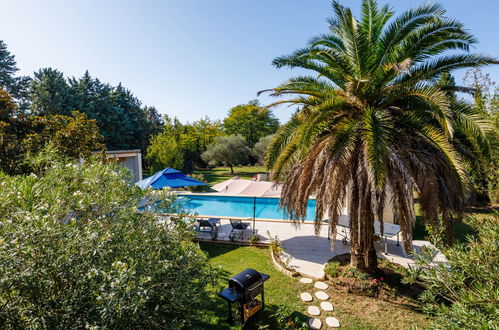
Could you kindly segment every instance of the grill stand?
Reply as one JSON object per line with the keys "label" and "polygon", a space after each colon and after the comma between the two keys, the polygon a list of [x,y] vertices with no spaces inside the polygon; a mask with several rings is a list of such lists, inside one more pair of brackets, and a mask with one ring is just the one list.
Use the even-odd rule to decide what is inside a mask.
{"label": "grill stand", "polygon": [[[238,302],[239,304],[240,322],[243,327],[246,321],[244,311],[244,305],[242,301],[242,295],[238,293],[234,290],[229,288],[226,288],[217,295],[227,301],[228,313],[227,321],[230,325],[234,325],[234,320],[232,312],[232,304]],[[262,305],[261,310],[265,310],[265,300],[264,291],[262,291],[260,295],[261,295],[261,303]]]}
{"label": "grill stand", "polygon": [[[261,295],[261,307],[259,310],[264,310],[265,308],[264,282],[269,279],[270,276],[255,271],[251,269],[247,269],[229,280],[229,287],[221,291],[218,295],[220,297],[227,301],[228,305],[228,313],[227,322],[231,325],[235,324],[232,312],[232,304],[237,302],[239,305],[239,315],[242,328],[248,319],[255,313],[259,311],[258,310],[253,312],[246,319],[245,314],[245,306],[253,301],[259,295]],[[244,282],[244,278],[252,278],[246,274],[250,274],[253,272],[252,276],[256,275],[259,279],[253,283]],[[234,287],[234,283],[239,284],[238,288]],[[236,279],[236,277],[243,275],[245,276]]]}

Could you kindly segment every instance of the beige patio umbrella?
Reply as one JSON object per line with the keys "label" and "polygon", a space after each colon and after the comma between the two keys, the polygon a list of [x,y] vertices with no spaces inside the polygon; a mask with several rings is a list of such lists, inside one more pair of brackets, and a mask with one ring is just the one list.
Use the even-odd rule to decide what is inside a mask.
{"label": "beige patio umbrella", "polygon": [[227,180],[212,186],[212,190],[213,189],[219,192],[232,195],[239,195],[246,187],[250,185],[253,181],[244,179],[237,179],[233,178],[228,180]]}
{"label": "beige patio umbrella", "polygon": [[233,178],[220,183],[213,186],[212,188],[217,191],[228,194],[233,195],[253,197],[253,234],[255,230],[256,212],[256,197],[275,197],[279,198],[281,194],[282,189],[282,185],[273,182],[267,181],[257,181],[241,179],[235,179]]}

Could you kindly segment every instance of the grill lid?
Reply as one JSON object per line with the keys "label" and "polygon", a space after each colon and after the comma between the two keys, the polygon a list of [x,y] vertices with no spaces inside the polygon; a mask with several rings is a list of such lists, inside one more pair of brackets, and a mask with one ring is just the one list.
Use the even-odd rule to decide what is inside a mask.
{"label": "grill lid", "polygon": [[265,277],[268,277],[264,274],[262,274],[255,270],[250,268],[245,270],[234,276],[229,279],[229,287],[235,288],[239,290],[243,290],[251,286],[255,283],[260,281],[265,280],[262,275],[265,275]]}

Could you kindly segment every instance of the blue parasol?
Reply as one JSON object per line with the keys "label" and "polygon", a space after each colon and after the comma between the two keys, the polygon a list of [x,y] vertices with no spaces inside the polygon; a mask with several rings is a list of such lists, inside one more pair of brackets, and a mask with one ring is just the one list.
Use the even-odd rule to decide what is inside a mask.
{"label": "blue parasol", "polygon": [[151,176],[144,179],[136,183],[136,185],[143,189],[150,187],[154,189],[161,189],[165,187],[175,188],[188,186],[192,186],[207,185],[204,183],[187,176],[180,171],[172,168],[167,168],[160,171]]}

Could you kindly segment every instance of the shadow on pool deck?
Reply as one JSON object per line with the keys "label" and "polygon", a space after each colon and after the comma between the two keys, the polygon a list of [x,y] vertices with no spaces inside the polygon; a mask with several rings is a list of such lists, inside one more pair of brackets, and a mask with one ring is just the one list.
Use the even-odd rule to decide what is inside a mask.
{"label": "shadow on pool deck", "polygon": [[[267,244],[271,242],[269,235],[278,237],[283,248],[289,256],[289,267],[299,271],[302,275],[317,278],[324,278],[324,266],[330,259],[336,255],[350,252],[350,244],[344,245],[341,241],[341,237],[336,237],[334,249],[331,247],[332,241],[327,239],[327,225],[322,226],[319,235],[315,235],[313,223],[303,223],[298,227],[288,222],[256,221],[256,225],[255,232],[261,239],[259,243]],[[378,252],[378,256],[398,264],[405,267],[414,265],[414,258],[409,255],[405,255],[401,245],[398,246],[395,238],[387,240],[388,254],[383,253],[384,248],[383,244],[377,243],[376,246]],[[219,228],[217,240],[222,243],[231,241],[229,237],[232,228],[228,220],[222,219],[221,224]],[[249,238],[253,233],[253,221],[242,221],[250,223],[250,227],[245,231],[243,237],[237,241],[243,244],[247,244]],[[199,239],[206,240],[212,240],[211,232],[201,232],[198,236]],[[440,253],[436,255],[435,262],[446,262],[444,255]],[[412,243],[416,246],[430,245],[428,241],[415,241]]]}

